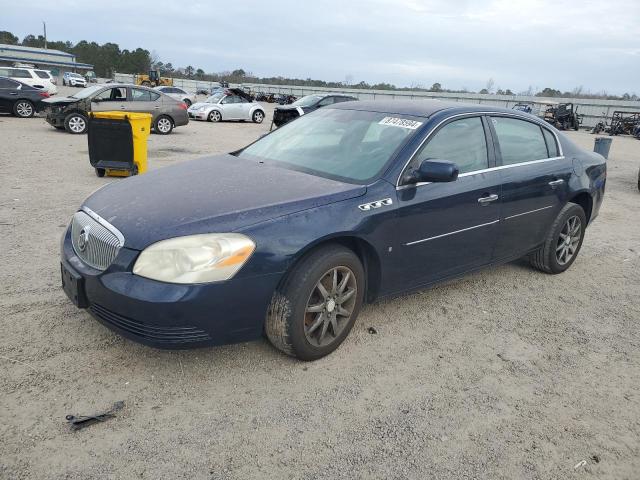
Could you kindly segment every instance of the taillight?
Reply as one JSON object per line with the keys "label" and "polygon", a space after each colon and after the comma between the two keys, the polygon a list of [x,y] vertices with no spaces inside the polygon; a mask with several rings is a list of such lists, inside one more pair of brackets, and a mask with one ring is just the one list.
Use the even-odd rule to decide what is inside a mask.
{"label": "taillight", "polygon": [[183,102],[180,102],[179,104],[179,108],[184,109],[182,110],[187,110],[188,108],[187,104]]}
{"label": "taillight", "polygon": [[47,92],[38,92],[39,96],[46,98],[50,97],[50,94]]}

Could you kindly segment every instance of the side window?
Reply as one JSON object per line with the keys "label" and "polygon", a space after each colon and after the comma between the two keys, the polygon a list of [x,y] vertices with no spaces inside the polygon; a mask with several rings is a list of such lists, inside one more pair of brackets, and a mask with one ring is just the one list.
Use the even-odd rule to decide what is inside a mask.
{"label": "side window", "polygon": [[559,152],[555,137],[547,128],[542,128],[543,134],[546,142],[548,153],[549,158],[555,157],[559,156]]}
{"label": "side window", "polygon": [[7,89],[16,89],[19,84],[19,83],[9,79],[5,78],[0,78],[0,88]]}
{"label": "side window", "polygon": [[329,97],[325,98],[318,103],[318,106],[321,107],[333,104],[334,102],[334,97]]}
{"label": "side window", "polygon": [[154,101],[158,99],[160,95],[157,93],[145,90],[135,88],[131,88],[131,93],[132,101]]}
{"label": "side window", "polygon": [[50,78],[46,71],[39,70],[35,70],[36,75],[40,78],[44,79],[48,79]]}
{"label": "side window", "polygon": [[32,77],[28,70],[20,69],[11,69],[10,74],[11,72],[10,76],[16,78],[32,78]]}
{"label": "side window", "polygon": [[470,117],[450,122],[435,133],[435,134],[417,154],[411,162],[411,166],[416,169],[423,160],[430,159],[437,159],[451,161],[457,165],[460,173],[464,173],[488,168],[488,153],[484,128],[480,117]]}
{"label": "side window", "polygon": [[172,88],[173,92],[172,93],[182,94],[183,95],[187,93],[183,90],[178,88]]}
{"label": "side window", "polygon": [[108,89],[96,95],[94,98],[101,101],[125,101],[127,97],[126,88],[122,87],[117,87],[115,88]]}
{"label": "side window", "polygon": [[492,117],[492,122],[497,135],[501,153],[503,165],[508,165],[530,161],[539,160],[548,158],[547,147],[540,126],[534,123],[517,119],[501,117]]}

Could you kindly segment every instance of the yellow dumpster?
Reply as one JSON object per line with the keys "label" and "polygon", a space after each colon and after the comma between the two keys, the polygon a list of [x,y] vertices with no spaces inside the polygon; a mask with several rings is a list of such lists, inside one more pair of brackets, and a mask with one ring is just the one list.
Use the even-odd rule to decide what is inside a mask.
{"label": "yellow dumpster", "polygon": [[112,111],[105,112],[92,112],[89,117],[88,138],[90,162],[98,176],[127,176],[146,173],[147,169],[147,140],[150,133],[152,115],[148,113],[143,113]]}

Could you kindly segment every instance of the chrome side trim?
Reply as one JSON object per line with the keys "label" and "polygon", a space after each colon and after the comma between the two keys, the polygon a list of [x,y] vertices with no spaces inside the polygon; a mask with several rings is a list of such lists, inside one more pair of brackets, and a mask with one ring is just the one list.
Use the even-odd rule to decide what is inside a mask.
{"label": "chrome side trim", "polygon": [[513,215],[507,217],[506,216],[504,220],[506,220],[514,218],[533,213],[554,207],[554,205],[549,205],[551,206],[547,206],[529,211]]}
{"label": "chrome side trim", "polygon": [[380,207],[385,206],[391,205],[394,203],[393,202],[391,198],[386,198],[384,199],[375,201],[364,204],[358,206],[359,209],[363,211],[368,211],[372,209],[382,208]]}
{"label": "chrome side trim", "polygon": [[108,230],[116,236],[120,244],[120,247],[124,246],[125,239],[122,233],[111,224],[96,213],[84,205],[81,209],[83,211]]}
{"label": "chrome side trim", "polygon": [[[462,177],[471,176],[484,173],[518,167],[535,164],[559,160],[565,159],[565,156],[559,156],[546,159],[535,160],[526,162],[522,162],[514,164],[497,166],[479,170],[468,172],[463,173],[458,175],[458,178]],[[418,187],[430,184],[434,182],[419,182],[415,184],[404,185],[396,187],[396,190],[402,190],[408,188],[414,187]]]}
{"label": "chrome side trim", "polygon": [[[512,117],[533,123],[549,131],[554,135],[558,149],[559,156],[547,159],[544,159],[544,161],[560,159],[564,158],[564,154],[562,149],[562,145],[556,132],[537,122],[532,121],[516,113],[513,114],[505,112],[488,112],[470,112],[453,115],[444,119],[434,126],[429,133],[418,146],[403,167],[396,181],[396,189],[407,186],[400,186],[399,183],[407,167],[421,148],[431,137],[442,124],[454,118],[468,116],[479,116],[486,115]],[[525,162],[518,164],[509,165],[494,167],[493,169],[503,168],[543,161],[542,159],[537,161]],[[410,186],[420,186],[432,182],[423,182],[416,184],[408,185]],[[480,173],[481,171],[468,172],[459,176],[471,174]],[[484,171],[490,171],[492,168],[481,170]]]}
{"label": "chrome side trim", "polygon": [[482,224],[455,231],[435,236],[415,241],[411,242],[405,244],[405,246],[409,246],[421,243],[440,238],[471,230],[494,224],[499,222],[501,220],[495,220],[495,221]]}

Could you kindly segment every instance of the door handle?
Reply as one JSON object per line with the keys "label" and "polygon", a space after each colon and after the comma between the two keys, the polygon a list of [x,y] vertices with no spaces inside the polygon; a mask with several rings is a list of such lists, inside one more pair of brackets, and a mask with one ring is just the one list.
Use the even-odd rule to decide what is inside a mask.
{"label": "door handle", "polygon": [[17,92],[10,92],[10,95],[17,95]]}
{"label": "door handle", "polygon": [[548,183],[549,186],[554,187],[561,185],[565,182],[564,181],[563,179],[557,179],[559,180],[555,180]]}
{"label": "door handle", "polygon": [[479,203],[483,206],[485,206],[494,201],[498,200],[499,196],[496,194],[492,194],[490,195],[481,197],[478,199],[478,203]]}

